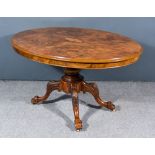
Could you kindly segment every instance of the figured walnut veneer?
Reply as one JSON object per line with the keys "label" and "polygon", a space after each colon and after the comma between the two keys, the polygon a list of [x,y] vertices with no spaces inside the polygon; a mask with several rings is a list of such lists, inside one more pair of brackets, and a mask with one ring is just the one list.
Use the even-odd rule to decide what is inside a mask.
{"label": "figured walnut veneer", "polygon": [[97,69],[118,67],[127,65],[135,62],[139,57],[143,48],[139,44],[132,40],[127,37],[117,34],[109,32],[98,30],[91,29],[73,28],[43,28],[39,29],[28,30],[18,33],[13,37],[12,42],[13,47],[15,48],[17,52],[26,57],[35,61],[51,65],[59,66],[64,67],[86,69]]}
{"label": "figured walnut veneer", "polygon": [[25,57],[38,62],[51,65],[63,67],[66,69],[63,77],[58,81],[49,81],[47,85],[47,89],[44,96],[35,96],[31,101],[34,105],[43,102],[48,98],[52,91],[62,91],[68,94],[72,94],[72,99],[74,115],[75,119],[75,127],[78,132],[82,127],[82,122],[80,119],[79,114],[78,93],[83,92],[87,92],[91,94],[95,99],[98,104],[111,110],[115,112],[115,107],[111,101],[104,101],[100,98],[99,93],[97,86],[93,83],[89,83],[85,82],[83,76],[79,75],[80,69],[99,69],[112,68],[124,66],[131,64],[137,61],[140,56],[142,52],[142,47],[136,42],[132,40],[127,37],[114,33],[98,30],[93,29],[71,28],[64,28],[61,27],[57,28],[48,28],[34,29],[21,32],[16,34],[12,39],[12,45],[17,52]]}

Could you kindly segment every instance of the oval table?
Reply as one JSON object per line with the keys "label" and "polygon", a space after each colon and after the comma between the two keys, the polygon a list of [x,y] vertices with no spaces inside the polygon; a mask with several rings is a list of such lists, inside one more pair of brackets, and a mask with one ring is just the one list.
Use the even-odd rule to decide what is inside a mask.
{"label": "oval table", "polygon": [[64,76],[58,81],[49,81],[47,85],[47,89],[45,95],[40,97],[36,96],[31,100],[33,104],[37,104],[42,102],[46,100],[49,96],[51,92],[55,90],[62,91],[68,94],[71,94],[72,96],[73,109],[75,118],[75,128],[77,132],[82,128],[82,121],[80,120],[79,113],[78,94],[81,90],[83,93],[88,92],[93,95],[96,101],[99,105],[107,108],[115,112],[115,107],[111,101],[104,101],[100,98],[98,89],[95,83],[89,83],[85,82],[83,76],[79,74],[81,69],[102,69],[120,67],[128,65],[136,62],[139,58],[142,52],[142,47],[138,43],[131,39],[127,37],[118,34],[100,30],[79,28],[65,27],[51,27],[47,28],[34,29],[21,32],[14,35],[12,39],[12,45],[17,52],[27,58],[38,62],[50,65],[62,67],[64,68]]}

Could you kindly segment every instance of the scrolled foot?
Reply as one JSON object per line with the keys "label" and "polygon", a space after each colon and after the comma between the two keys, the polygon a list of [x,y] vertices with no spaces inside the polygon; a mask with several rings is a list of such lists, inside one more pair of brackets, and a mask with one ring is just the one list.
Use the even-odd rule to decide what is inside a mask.
{"label": "scrolled foot", "polygon": [[82,125],[82,121],[80,120],[76,120],[74,121],[75,125],[75,128],[78,133],[82,128],[83,126]]}
{"label": "scrolled foot", "polygon": [[38,96],[36,96],[32,98],[31,101],[32,104],[39,104],[42,100],[42,98]]}
{"label": "scrolled foot", "polygon": [[105,105],[106,108],[111,110],[112,111],[116,111],[114,103],[113,105],[111,101],[105,101],[105,103],[106,107]]}

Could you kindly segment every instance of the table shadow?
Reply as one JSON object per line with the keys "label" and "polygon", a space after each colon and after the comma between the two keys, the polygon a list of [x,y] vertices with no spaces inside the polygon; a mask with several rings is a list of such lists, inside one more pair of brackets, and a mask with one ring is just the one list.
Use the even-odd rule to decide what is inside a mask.
{"label": "table shadow", "polygon": [[[72,131],[75,131],[74,124],[74,117],[72,120],[64,113],[59,109],[57,108],[55,103],[61,100],[63,100],[71,98],[71,97],[72,96],[68,95],[65,94],[55,99],[46,101],[43,102],[43,106],[54,113],[60,117],[66,122],[66,126]],[[80,131],[86,131],[88,129],[89,125],[88,123],[87,123],[91,116],[97,112],[98,110],[109,111],[109,112],[111,111],[103,107],[87,103],[87,102],[80,99],[79,100],[79,104],[81,104],[85,106],[90,107],[88,109],[81,119],[83,123],[83,129]],[[118,106],[116,106],[116,110],[119,111],[120,109],[120,107]],[[94,102],[96,102],[95,99]]]}
{"label": "table shadow", "polygon": [[74,131],[74,122],[64,113],[59,109],[57,107],[55,103],[61,100],[64,100],[70,98],[70,96],[68,95],[63,95],[55,99],[51,100],[45,101],[42,103],[44,107],[51,111],[60,117],[64,120],[65,120],[66,124],[67,127],[72,131]]}

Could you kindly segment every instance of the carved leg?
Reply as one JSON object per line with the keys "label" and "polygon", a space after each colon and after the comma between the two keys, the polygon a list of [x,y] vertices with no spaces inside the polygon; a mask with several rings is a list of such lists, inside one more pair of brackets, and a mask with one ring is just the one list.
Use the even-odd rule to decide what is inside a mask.
{"label": "carved leg", "polygon": [[77,91],[73,90],[72,95],[72,100],[74,115],[75,119],[74,123],[75,125],[76,131],[80,131],[78,130],[82,129],[82,122],[79,117],[79,106],[78,99],[78,95]]}
{"label": "carved leg", "polygon": [[47,87],[45,95],[40,97],[38,96],[33,97],[31,101],[33,104],[37,104],[41,102],[46,100],[48,98],[52,91],[57,90],[59,90],[59,83],[61,82],[57,81],[49,81],[47,85]]}
{"label": "carved leg", "polygon": [[93,95],[98,104],[107,108],[113,111],[115,111],[115,105],[113,105],[111,101],[104,101],[100,98],[99,93],[99,91],[97,85],[94,83],[87,83],[83,81],[82,84],[82,91],[84,92],[88,92]]}

